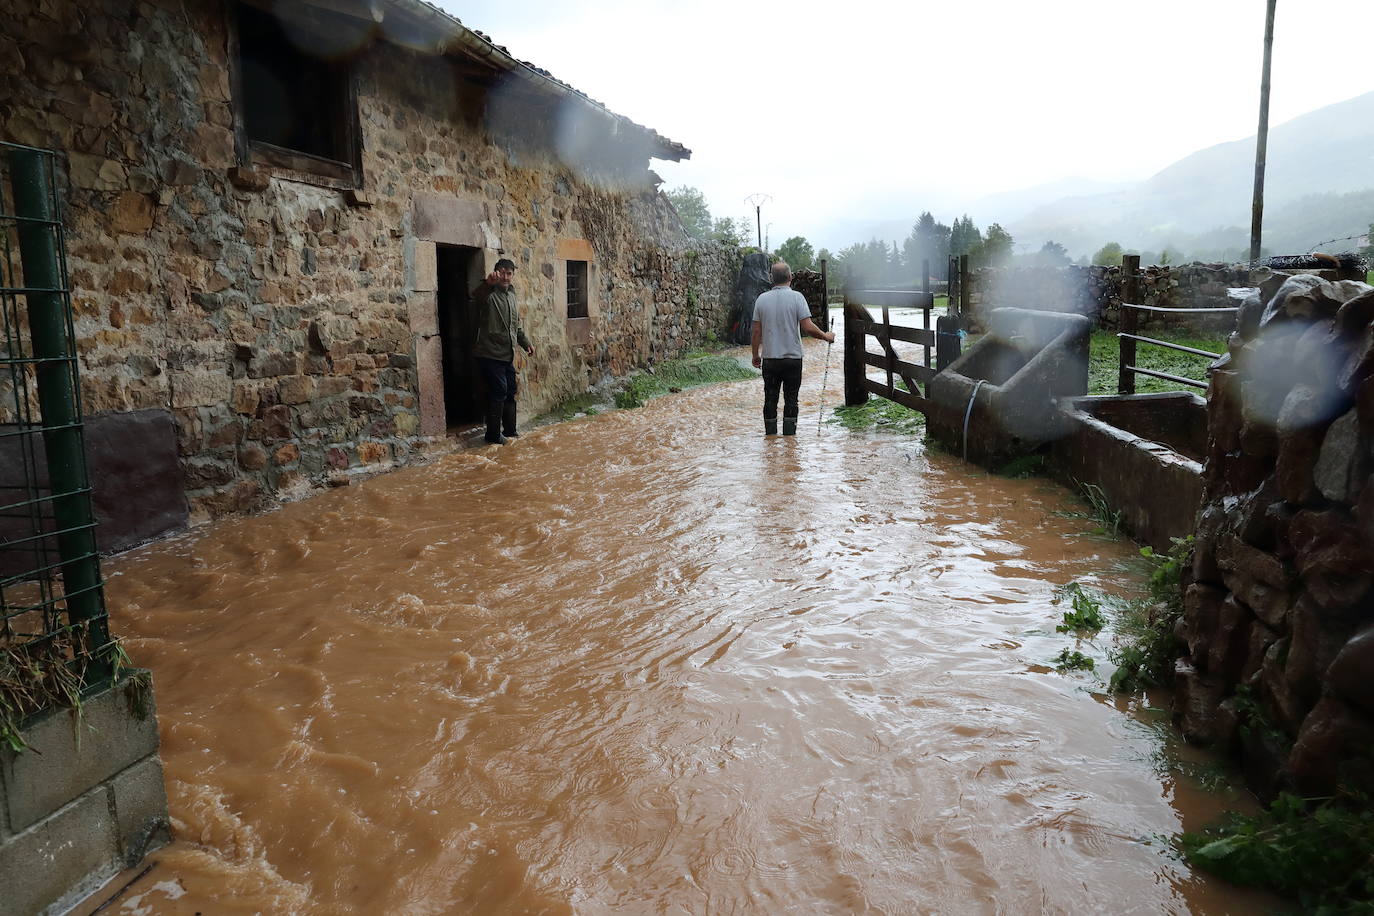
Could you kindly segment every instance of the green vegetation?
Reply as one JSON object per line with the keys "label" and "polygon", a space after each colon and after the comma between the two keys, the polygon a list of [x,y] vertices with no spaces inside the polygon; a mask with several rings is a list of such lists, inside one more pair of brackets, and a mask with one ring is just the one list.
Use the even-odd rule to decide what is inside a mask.
{"label": "green vegetation", "polygon": [[1056,671],[1063,673],[1070,671],[1092,671],[1096,668],[1094,660],[1078,651],[1065,648],[1053,659]]}
{"label": "green vegetation", "polygon": [[726,217],[713,219],[703,193],[699,189],[689,186],[680,186],[663,193],[678,214],[685,232],[694,238],[719,240],[739,245],[745,244],[754,237],[753,221]]}
{"label": "green vegetation", "polygon": [[83,680],[66,658],[70,640],[63,633],[44,643],[41,650],[35,651],[31,643],[0,651],[0,746],[8,746],[17,753],[27,747],[21,736],[21,729],[26,719],[43,710],[71,708],[80,711]]}
{"label": "green vegetation", "polygon": [[1092,265],[1107,266],[1121,266],[1123,262],[1123,250],[1120,244],[1115,242],[1109,242],[1092,255],[1091,261]]}
{"label": "green vegetation", "polygon": [[[82,717],[83,699],[90,686],[81,670],[83,656],[86,630],[83,624],[76,624],[45,640],[0,649],[0,747],[8,747],[16,753],[26,749],[21,732],[26,721],[35,715],[50,710],[72,709],[78,725]],[[113,682],[128,681],[131,711],[141,720],[148,716],[151,683],[148,672],[133,669],[126,653],[117,639],[112,640],[95,652],[96,656],[110,664]]]}
{"label": "green vegetation", "polygon": [[1056,632],[1095,633],[1101,630],[1107,623],[1101,612],[1101,601],[1087,593],[1079,583],[1071,583],[1060,590],[1053,603],[1060,604],[1066,597],[1070,600],[1071,610],[1063,612],[1062,623],[1056,627]]}
{"label": "green vegetation", "polygon": [[654,397],[682,389],[720,382],[754,378],[757,374],[745,368],[732,356],[695,352],[682,359],[667,361],[660,365],[654,373],[638,373],[629,378],[624,388],[615,395],[615,407],[626,409],[639,407]]}
{"label": "green vegetation", "polygon": [[925,417],[921,413],[884,398],[872,396],[864,405],[835,407],[832,415],[826,418],[827,423],[841,425],[850,430],[871,430],[902,435],[917,435],[925,429]]}
{"label": "green vegetation", "polygon": [[1321,914],[1374,913],[1374,812],[1367,797],[1356,795],[1340,798],[1302,799],[1287,793],[1279,795],[1266,812],[1252,816],[1231,815],[1227,821],[1196,833],[1184,833],[1175,843],[1189,864],[1214,873],[1234,883],[1264,887],[1296,899],[1304,911]]}
{"label": "green vegetation", "polygon": [[680,186],[666,192],[665,195],[677,212],[688,235],[697,238],[706,238],[710,235],[712,224],[709,208],[702,192],[694,187]]}
{"label": "green vegetation", "polygon": [[564,420],[570,420],[579,414],[594,415],[598,412],[598,406],[601,402],[596,395],[590,392],[585,392],[561,402],[550,411],[548,416]]}
{"label": "green vegetation", "polygon": [[[1089,394],[1115,394],[1118,389],[1119,361],[1119,341],[1113,331],[1097,331],[1091,337],[1089,363]],[[1205,382],[1208,358],[1147,344],[1137,343],[1137,357],[1135,365]],[[1186,331],[1147,331],[1146,336],[1216,353],[1226,353],[1226,336]],[[1136,391],[1142,393],[1178,390],[1179,386],[1175,383],[1142,375],[1136,375]]]}
{"label": "green vegetation", "polygon": [[775,255],[777,259],[785,262],[795,271],[812,269],[815,265],[815,257],[812,246],[804,237],[794,236],[782,243],[776,251]]}
{"label": "green vegetation", "polygon": [[1081,496],[1088,504],[1088,511],[1081,513],[1066,513],[1071,517],[1080,517],[1096,521],[1098,526],[1090,533],[1112,537],[1120,536],[1122,521],[1122,511],[1112,509],[1101,488],[1093,484],[1086,484],[1076,481]]}
{"label": "green vegetation", "polygon": [[1192,535],[1182,539],[1175,538],[1168,554],[1158,554],[1148,547],[1141,548],[1141,555],[1153,565],[1148,598],[1123,604],[1116,618],[1116,629],[1123,638],[1119,645],[1108,653],[1109,658],[1117,667],[1110,680],[1110,688],[1113,692],[1132,693],[1149,686],[1162,686],[1168,682],[1179,647],[1174,633],[1176,622],[1183,613],[1182,572],[1192,562],[1193,540]]}

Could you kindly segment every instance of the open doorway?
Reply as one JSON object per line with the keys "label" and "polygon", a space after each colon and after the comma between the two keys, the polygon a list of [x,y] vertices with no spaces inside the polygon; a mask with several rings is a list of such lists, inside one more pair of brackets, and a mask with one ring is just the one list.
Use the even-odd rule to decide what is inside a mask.
{"label": "open doorway", "polygon": [[471,292],[483,279],[483,260],[481,251],[474,246],[436,245],[438,326],[442,344],[446,426],[450,428],[478,423],[483,419],[485,407],[481,382],[471,353],[476,331],[476,311]]}

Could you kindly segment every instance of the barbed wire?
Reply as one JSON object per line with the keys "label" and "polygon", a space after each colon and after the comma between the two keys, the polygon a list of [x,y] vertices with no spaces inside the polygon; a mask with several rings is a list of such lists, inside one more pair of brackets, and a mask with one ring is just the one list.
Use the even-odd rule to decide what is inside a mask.
{"label": "barbed wire", "polygon": [[1336,242],[1358,240],[1366,237],[1367,233],[1360,233],[1351,236],[1327,240],[1317,243],[1307,250],[1309,255],[1321,247]]}

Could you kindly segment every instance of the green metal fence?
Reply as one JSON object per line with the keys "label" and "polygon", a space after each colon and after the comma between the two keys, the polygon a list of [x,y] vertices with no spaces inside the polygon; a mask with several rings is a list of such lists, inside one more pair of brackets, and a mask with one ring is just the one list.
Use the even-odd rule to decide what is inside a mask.
{"label": "green metal fence", "polygon": [[19,747],[18,728],[26,718],[53,706],[78,705],[82,694],[109,684],[121,655],[109,637],[83,442],[77,359],[58,194],[58,157],[52,152],[0,142],[0,743]]}

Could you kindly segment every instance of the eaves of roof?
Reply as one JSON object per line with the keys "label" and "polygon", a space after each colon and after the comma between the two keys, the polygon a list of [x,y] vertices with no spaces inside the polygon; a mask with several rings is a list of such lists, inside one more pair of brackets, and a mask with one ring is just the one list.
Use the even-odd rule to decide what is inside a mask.
{"label": "eaves of roof", "polygon": [[678,161],[690,158],[691,151],[681,144],[608,109],[605,105],[557,78],[547,71],[529,62],[517,60],[504,46],[498,45],[487,35],[464,26],[458,18],[425,0],[303,0],[308,4],[384,23],[390,10],[394,10],[411,25],[420,27],[426,34],[425,44],[447,54],[463,53],[499,70],[506,71],[526,80],[537,90],[572,99],[599,111],[614,121],[618,130],[641,135],[649,142],[650,155],[655,158]]}

